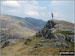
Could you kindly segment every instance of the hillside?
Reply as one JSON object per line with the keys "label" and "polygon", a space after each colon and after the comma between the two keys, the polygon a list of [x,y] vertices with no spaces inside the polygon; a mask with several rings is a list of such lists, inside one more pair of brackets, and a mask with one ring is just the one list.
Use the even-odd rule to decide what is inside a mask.
{"label": "hillside", "polygon": [[19,41],[16,43],[8,46],[4,48],[2,48],[2,55],[7,55],[16,56],[20,55],[18,56],[27,55],[34,55],[45,56],[50,55],[55,56],[53,55],[58,56],[60,51],[74,51],[74,44],[75,46],[74,42],[75,44],[74,39],[75,39],[74,34],[74,30],[73,32],[74,28],[74,24],[69,22],[64,21],[60,21],[56,20],[57,21],[53,20],[55,21],[49,20],[46,25],[45,25],[43,29],[36,33],[37,34],[31,37],[32,38],[27,38]]}
{"label": "hillside", "polygon": [[[17,17],[17,16],[2,15],[0,16],[0,29],[1,31],[0,32],[1,37],[0,38],[1,39],[0,42],[2,45],[4,42],[8,41],[8,40],[12,42],[15,42],[17,41],[24,38],[27,38],[33,36],[38,31],[43,28],[44,25],[47,22],[41,20],[30,18],[30,17],[28,18],[27,16],[26,18]],[[41,27],[39,27],[40,25]],[[34,24],[34,23],[36,23]],[[36,22],[35,22],[36,21]]]}
{"label": "hillside", "polygon": [[33,18],[29,17],[22,18],[22,17],[15,16],[7,15],[1,15],[7,18],[10,18],[15,20],[22,21],[18,23],[23,27],[26,27],[33,30],[38,31],[42,29],[46,23],[47,22],[40,19]]}

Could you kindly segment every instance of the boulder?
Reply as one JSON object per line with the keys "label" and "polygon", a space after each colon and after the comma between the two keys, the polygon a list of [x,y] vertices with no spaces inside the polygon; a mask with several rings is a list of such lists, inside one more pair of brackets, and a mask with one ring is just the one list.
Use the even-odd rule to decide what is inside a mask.
{"label": "boulder", "polygon": [[54,42],[56,43],[52,43],[51,46],[56,47],[60,47],[61,46],[61,42]]}
{"label": "boulder", "polygon": [[42,44],[39,43],[35,45],[34,48],[42,47]]}
{"label": "boulder", "polygon": [[52,43],[48,46],[58,47],[57,48],[61,47],[63,48],[66,47],[64,48],[69,48],[71,47],[67,44],[62,42],[54,42],[56,43]]}
{"label": "boulder", "polygon": [[65,37],[67,37],[64,39],[70,42],[74,43],[74,35],[66,35]]}
{"label": "boulder", "polygon": [[23,43],[27,45],[28,44],[33,40],[30,39],[25,39],[27,40]]}
{"label": "boulder", "polygon": [[2,46],[1,48],[3,48],[11,44],[10,43],[9,41],[6,41]]}
{"label": "boulder", "polygon": [[70,47],[69,45],[65,43],[61,43],[62,47],[65,48],[63,47],[67,48],[71,48]]}
{"label": "boulder", "polygon": [[63,40],[65,40],[65,36],[62,34],[55,34],[56,39]]}

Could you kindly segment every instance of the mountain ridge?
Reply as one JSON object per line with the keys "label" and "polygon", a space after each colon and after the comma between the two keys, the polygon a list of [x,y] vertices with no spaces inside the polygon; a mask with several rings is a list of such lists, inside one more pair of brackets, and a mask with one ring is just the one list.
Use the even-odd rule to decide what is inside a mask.
{"label": "mountain ridge", "polygon": [[[0,15],[2,16],[11,17],[9,18],[20,20],[28,24],[32,27],[33,27],[37,28],[34,30],[40,30],[40,28],[44,28],[43,27],[42,25],[43,25],[47,24],[45,23],[47,22],[40,19],[36,19],[31,17],[24,17],[26,18],[16,16],[8,15]],[[40,27],[39,29],[39,25]],[[28,28],[30,28],[29,26]],[[34,24],[34,22],[35,22],[35,23]],[[36,24],[36,25],[35,26],[35,24]]]}

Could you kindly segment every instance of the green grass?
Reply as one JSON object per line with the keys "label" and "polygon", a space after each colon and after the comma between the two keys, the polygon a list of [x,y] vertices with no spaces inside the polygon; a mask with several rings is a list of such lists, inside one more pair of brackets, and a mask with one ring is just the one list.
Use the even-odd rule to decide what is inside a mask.
{"label": "green grass", "polygon": [[69,45],[70,45],[70,42],[69,41],[65,41],[66,44]]}
{"label": "green grass", "polygon": [[48,31],[49,30],[46,26],[45,30]]}
{"label": "green grass", "polygon": [[55,34],[58,33],[65,35],[74,35],[74,33],[69,31],[57,31],[59,32],[55,32]]}

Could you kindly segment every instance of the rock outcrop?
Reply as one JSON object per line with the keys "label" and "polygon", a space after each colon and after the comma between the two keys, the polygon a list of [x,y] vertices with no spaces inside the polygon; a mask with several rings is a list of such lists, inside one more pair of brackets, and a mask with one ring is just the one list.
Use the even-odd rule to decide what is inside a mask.
{"label": "rock outcrop", "polygon": [[[49,20],[43,29],[37,33],[36,34],[37,37],[42,37],[46,38],[42,41],[46,41],[46,39],[48,39],[52,41],[50,42],[54,42],[54,40],[56,40],[55,43],[51,43],[51,46],[56,46],[54,47],[58,46],[56,47],[60,46],[68,48],[70,47],[68,43],[65,42],[74,43],[74,37],[75,39],[74,35],[74,31],[73,33],[74,29],[74,24],[64,21],[59,21],[55,20],[57,21],[53,20],[54,21],[50,20]],[[59,41],[59,42],[58,43],[58,41]]]}

